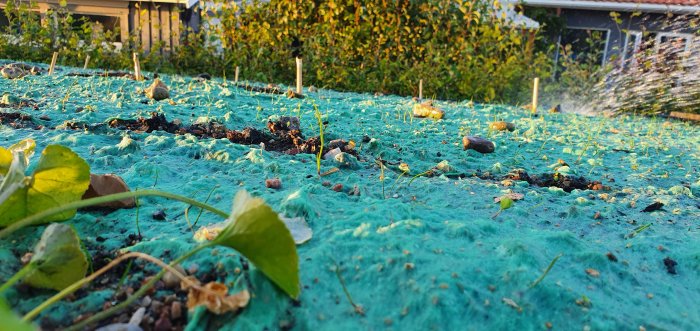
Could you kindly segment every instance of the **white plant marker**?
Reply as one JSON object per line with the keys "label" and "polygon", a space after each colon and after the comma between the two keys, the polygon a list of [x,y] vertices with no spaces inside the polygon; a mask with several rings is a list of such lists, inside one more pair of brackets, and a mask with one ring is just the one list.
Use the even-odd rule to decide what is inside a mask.
{"label": "white plant marker", "polygon": [[419,81],[419,92],[418,99],[421,100],[423,99],[423,81],[421,78]]}
{"label": "white plant marker", "polygon": [[54,52],[53,55],[51,63],[48,74],[51,75],[54,73],[55,67],[57,60],[58,56],[58,52]]}
{"label": "white plant marker", "polygon": [[90,59],[90,55],[87,55],[85,60],[84,67],[83,69],[87,69]]}
{"label": "white plant marker", "polygon": [[140,81],[142,78],[138,53],[134,52],[133,55],[134,69],[135,75],[135,79]]}
{"label": "white plant marker", "polygon": [[537,77],[535,78],[534,79],[533,93],[532,100],[532,113],[536,113],[537,112],[538,96],[539,78]]}
{"label": "white plant marker", "polygon": [[234,84],[237,84],[239,79],[239,66],[236,66],[235,69],[234,80]]}
{"label": "white plant marker", "polygon": [[302,93],[302,60],[299,56],[296,59],[296,93],[301,95]]}

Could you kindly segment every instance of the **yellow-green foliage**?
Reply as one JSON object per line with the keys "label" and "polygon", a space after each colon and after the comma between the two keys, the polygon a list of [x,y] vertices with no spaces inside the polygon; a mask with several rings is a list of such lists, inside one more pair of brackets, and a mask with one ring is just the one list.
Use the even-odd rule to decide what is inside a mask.
{"label": "yellow-green foliage", "polygon": [[[416,1],[356,0],[296,1],[279,0],[243,2],[239,5],[229,0],[211,0],[203,11],[212,15],[203,17],[204,24],[218,19],[220,24],[183,34],[180,48],[165,56],[158,49],[140,58],[143,69],[164,72],[207,72],[220,75],[240,66],[242,79],[290,84],[294,82],[293,40],[297,40],[304,58],[305,84],[344,90],[417,95],[418,79],[424,79],[425,95],[439,98],[518,102],[528,100],[530,80],[535,76],[547,77],[550,65],[546,56],[532,47],[536,32],[512,26],[488,7],[499,4],[484,0],[436,0]],[[112,40],[115,36],[105,33],[97,33],[89,22],[77,23],[58,19],[59,29],[49,26],[50,19],[40,22],[38,15],[30,13],[25,2],[10,0],[5,13],[11,18],[10,33],[21,37],[21,48],[0,44],[0,58],[11,58],[46,62],[52,52],[58,49],[63,53],[60,64],[81,65],[85,55],[89,54],[94,67],[108,69],[129,68],[131,51],[138,50],[137,38],[132,37],[121,52],[114,52],[108,44],[102,47],[102,42]],[[71,17],[64,7],[51,14],[63,18]],[[223,51],[217,50],[216,40],[221,40]],[[78,45],[77,40],[87,40],[89,45]]]}

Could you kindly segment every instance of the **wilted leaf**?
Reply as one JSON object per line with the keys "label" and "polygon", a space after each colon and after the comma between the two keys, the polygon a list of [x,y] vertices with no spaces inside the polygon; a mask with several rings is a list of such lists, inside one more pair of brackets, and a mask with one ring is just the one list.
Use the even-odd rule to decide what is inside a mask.
{"label": "wilted leaf", "polygon": [[245,191],[239,191],[234,200],[234,208],[228,221],[230,222],[219,234],[214,240],[214,243],[232,248],[243,254],[247,258],[272,281],[291,297],[295,298],[300,294],[298,258],[295,243],[288,229],[275,212],[259,198],[253,198]]}
{"label": "wilted leaf", "polygon": [[13,160],[13,154],[21,152],[23,157],[24,158],[20,158],[24,161],[25,167],[29,162],[29,158],[33,155],[34,151],[36,145],[34,140],[30,139],[25,139],[11,146],[7,149],[0,147],[0,176],[5,176],[8,172],[10,168],[11,164]]}
{"label": "wilted leaf", "polygon": [[514,201],[521,200],[524,198],[524,195],[520,193],[509,193],[502,196],[494,198],[494,203],[499,203],[502,199],[507,198],[508,198]]}
{"label": "wilted leaf", "polygon": [[81,243],[79,237],[70,225],[54,223],[49,225],[45,230],[40,240],[36,246],[30,264],[34,266],[32,271],[25,277],[25,282],[34,287],[61,290],[86,276],[88,265],[86,256],[84,252],[81,248]]}
{"label": "wilted leaf", "polygon": [[228,287],[221,283],[215,282],[211,282],[201,286],[198,280],[193,277],[188,277],[180,283],[183,290],[188,290],[187,307],[191,310],[198,306],[203,305],[211,312],[215,314],[222,314],[230,312],[235,312],[248,305],[250,298],[249,292],[245,289],[233,295],[228,295]]}
{"label": "wilted leaf", "polygon": [[290,232],[294,240],[297,245],[302,244],[306,242],[312,238],[313,232],[303,217],[299,217],[289,218],[279,215],[280,219],[286,226]]}
{"label": "wilted leaf", "polygon": [[[9,225],[17,220],[60,205],[79,200],[88,187],[90,171],[88,164],[79,156],[66,147],[55,145],[48,145],[44,151],[32,175],[28,177],[24,176],[23,158],[22,153],[14,153],[13,161],[7,174],[0,185],[1,192],[13,192],[5,199],[0,199],[0,227]],[[76,210],[70,210],[43,219],[42,223],[69,219],[75,215]]]}
{"label": "wilted leaf", "polygon": [[[115,174],[103,174],[105,175],[90,174],[90,183],[88,188],[83,195],[81,199],[86,199],[105,196],[107,195],[120,193],[129,192],[129,188],[122,178]],[[127,208],[131,208],[136,206],[135,198],[132,197],[116,201],[111,201],[92,206],[98,208],[109,208],[114,209]]]}

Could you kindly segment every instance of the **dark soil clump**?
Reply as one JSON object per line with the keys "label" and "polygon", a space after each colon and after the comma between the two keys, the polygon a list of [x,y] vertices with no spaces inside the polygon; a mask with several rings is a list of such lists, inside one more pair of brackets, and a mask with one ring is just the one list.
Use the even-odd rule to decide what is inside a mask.
{"label": "dark soil clump", "polygon": [[[183,126],[176,121],[168,122],[164,115],[153,112],[150,118],[141,118],[134,120],[114,119],[109,122],[109,127],[125,130],[150,133],[154,131],[164,131],[169,133],[182,135],[191,134],[201,139],[206,138],[220,139],[224,138],[234,143],[248,145],[256,145],[263,144],[266,150],[282,152],[291,155],[302,153],[317,154],[321,146],[319,137],[305,139],[300,130],[299,119],[295,117],[282,117],[278,120],[268,122],[267,126],[269,133],[248,126],[241,131],[231,130],[222,124],[216,122],[196,123],[189,126]],[[340,147],[344,151],[357,156],[356,152],[345,140],[334,140],[329,143],[330,148]]]}
{"label": "dark soil clump", "polygon": [[507,179],[521,181],[525,181],[532,185],[543,187],[558,187],[569,193],[575,189],[584,190],[606,190],[610,187],[603,186],[600,181],[591,181],[582,176],[570,176],[557,173],[545,173],[537,175],[530,175],[526,172],[522,170],[517,170],[506,175],[504,179]]}
{"label": "dark soil clump", "polygon": [[34,123],[31,116],[24,114],[16,112],[9,113],[0,113],[0,125],[7,125],[15,129],[29,128],[38,130],[44,127],[42,125],[38,125]]}

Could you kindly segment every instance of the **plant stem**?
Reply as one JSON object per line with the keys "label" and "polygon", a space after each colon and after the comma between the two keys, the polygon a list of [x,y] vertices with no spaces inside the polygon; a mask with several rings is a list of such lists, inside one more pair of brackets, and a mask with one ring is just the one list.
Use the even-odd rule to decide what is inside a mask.
{"label": "plant stem", "polygon": [[[72,284],[68,287],[48,299],[24,316],[23,320],[28,322],[35,318],[39,313],[63,298],[68,295],[76,291],[88,283],[92,281],[126,259],[135,258],[141,258],[156,264],[164,268],[160,271],[164,274],[167,270],[179,276],[183,276],[172,266],[175,266],[185,258],[192,255],[189,253],[197,252],[210,244],[208,244],[197,247],[183,256],[174,261],[169,266],[160,260],[144,253],[136,252],[131,252],[120,256],[96,272]],[[127,301],[132,298],[130,297]]]}
{"label": "plant stem", "polygon": [[22,268],[8,280],[1,286],[0,287],[0,294],[7,290],[8,289],[13,285],[23,278],[24,276],[35,269],[35,262],[31,262]]}
{"label": "plant stem", "polygon": [[73,202],[45,210],[36,214],[26,217],[12,224],[0,232],[0,239],[1,239],[22,228],[33,224],[49,216],[69,210],[83,208],[107,202],[116,201],[129,198],[135,198],[143,196],[157,196],[180,201],[208,210],[213,213],[225,218],[229,217],[228,213],[222,211],[214,207],[183,196],[157,190],[144,190],[138,191],[120,193]]}
{"label": "plant stem", "polygon": [[541,276],[532,283],[529,287],[529,288],[533,288],[541,282],[545,277],[557,261],[563,254],[560,253],[560,254],[553,258],[553,259],[548,266]]}
{"label": "plant stem", "polygon": [[[144,295],[155,285],[155,283],[163,277],[168,270],[163,269],[153,277],[137,291],[123,302],[108,309],[100,312],[84,320],[65,329],[67,331],[75,331],[84,329],[86,326],[99,321],[110,316],[127,307],[133,302]],[[179,264],[201,250],[216,245],[211,242],[204,244],[197,247],[170,263],[169,266],[173,267]]]}

